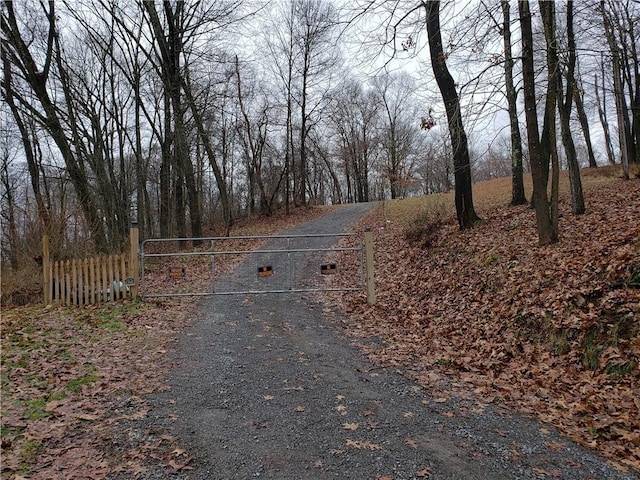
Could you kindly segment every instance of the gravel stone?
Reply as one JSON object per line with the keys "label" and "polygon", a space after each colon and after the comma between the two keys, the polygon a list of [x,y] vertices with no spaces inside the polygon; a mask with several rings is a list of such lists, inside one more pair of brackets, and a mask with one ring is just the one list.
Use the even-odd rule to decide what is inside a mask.
{"label": "gravel stone", "polygon": [[[175,368],[168,381],[169,389],[148,398],[153,408],[146,420],[146,428],[158,432],[167,431],[177,437],[177,443],[194,457],[189,465],[194,469],[173,473],[170,478],[197,479],[367,479],[391,478],[395,480],[426,478],[432,480],[517,479],[561,478],[566,480],[605,479],[636,479],[636,474],[618,472],[602,458],[562,437],[554,429],[501,407],[452,398],[442,403],[434,402],[429,393],[393,369],[371,365],[352,344],[335,317],[342,313],[327,314],[327,309],[314,294],[291,293],[225,296],[202,300],[202,319],[181,336],[174,356]],[[293,234],[338,233],[346,230],[372,206],[361,204],[343,208],[287,232]],[[168,478],[167,472],[150,470],[138,478]]]}

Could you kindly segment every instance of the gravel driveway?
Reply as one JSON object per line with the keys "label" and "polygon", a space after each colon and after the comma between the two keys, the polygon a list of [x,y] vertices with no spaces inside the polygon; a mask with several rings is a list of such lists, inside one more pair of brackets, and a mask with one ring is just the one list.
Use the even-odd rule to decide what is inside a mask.
{"label": "gravel driveway", "polygon": [[[418,386],[392,370],[374,366],[361,356],[341,329],[340,314],[311,293],[222,296],[202,301],[203,317],[180,340],[174,359],[176,367],[169,381],[170,389],[152,398],[154,421],[160,429],[170,425],[179,442],[193,457],[190,470],[179,474],[180,478],[205,479],[415,479],[535,479],[542,478],[583,479],[631,479],[637,476],[619,473],[600,458],[560,436],[551,429],[505,409],[454,399],[434,399]],[[292,234],[335,233],[344,231],[370,207],[364,204],[340,209],[286,233]]]}

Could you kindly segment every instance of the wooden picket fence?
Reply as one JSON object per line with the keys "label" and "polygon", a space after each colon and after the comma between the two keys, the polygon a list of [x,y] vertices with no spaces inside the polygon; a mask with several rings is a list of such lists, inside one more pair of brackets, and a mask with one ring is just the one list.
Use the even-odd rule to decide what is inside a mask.
{"label": "wooden picket fence", "polygon": [[44,298],[45,304],[68,305],[86,305],[137,297],[138,271],[138,228],[132,228],[130,237],[131,241],[130,253],[124,254],[94,257],[50,262],[49,241],[47,235],[43,239],[43,254]]}

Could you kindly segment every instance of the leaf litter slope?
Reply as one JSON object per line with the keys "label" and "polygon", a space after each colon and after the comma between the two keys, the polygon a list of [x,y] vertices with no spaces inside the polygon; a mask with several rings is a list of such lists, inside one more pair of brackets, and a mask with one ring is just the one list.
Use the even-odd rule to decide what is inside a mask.
{"label": "leaf litter slope", "polygon": [[350,313],[348,329],[359,338],[383,338],[383,343],[362,342],[361,348],[376,364],[401,366],[407,374],[439,397],[460,396],[506,405],[560,429],[566,436],[607,456],[619,469],[640,471],[640,288],[640,181],[602,177],[592,172],[585,176],[587,214],[573,217],[566,193],[561,196],[560,244],[536,247],[535,216],[527,206],[509,207],[509,182],[505,179],[476,186],[476,197],[484,224],[467,231],[459,231],[445,201],[436,197],[387,204],[361,223],[361,228],[374,226],[378,304],[372,307],[345,297],[344,308]]}

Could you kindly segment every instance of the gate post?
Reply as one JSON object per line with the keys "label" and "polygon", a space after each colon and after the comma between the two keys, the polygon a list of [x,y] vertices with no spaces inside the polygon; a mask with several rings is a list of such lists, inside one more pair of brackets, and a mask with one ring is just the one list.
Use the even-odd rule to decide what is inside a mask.
{"label": "gate post", "polygon": [[376,299],[374,279],[374,261],[373,242],[371,229],[366,229],[364,235],[365,260],[366,268],[367,301],[368,305],[376,305]]}
{"label": "gate post", "polygon": [[51,304],[53,300],[52,297],[52,283],[51,274],[50,253],[49,236],[44,234],[43,239],[43,253],[42,260],[43,276],[44,294],[43,298],[45,306]]}
{"label": "gate post", "polygon": [[132,299],[136,299],[138,295],[139,267],[139,228],[133,225],[130,229],[130,241],[129,264],[129,276],[134,279],[134,282],[130,289]]}

